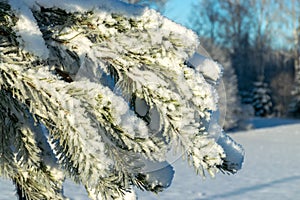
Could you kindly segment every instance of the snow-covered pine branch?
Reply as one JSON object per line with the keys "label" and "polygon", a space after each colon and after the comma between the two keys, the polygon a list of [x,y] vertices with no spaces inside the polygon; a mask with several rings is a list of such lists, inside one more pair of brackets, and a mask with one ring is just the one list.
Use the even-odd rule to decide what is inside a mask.
{"label": "snow-covered pine branch", "polygon": [[34,125],[33,119],[27,108],[19,102],[14,99],[10,93],[4,90],[0,90],[0,111],[2,114],[0,115],[1,145],[1,162],[0,175],[9,177],[14,181],[16,185],[21,186],[22,190],[27,191],[33,190],[33,192],[26,192],[25,198],[30,199],[64,199],[61,193],[63,177],[58,167],[53,160],[54,156],[52,151],[50,151],[43,139],[37,134],[42,134],[42,131],[40,127]]}
{"label": "snow-covered pine branch", "polygon": [[238,93],[238,83],[236,74],[231,62],[228,50],[222,48],[215,44],[210,40],[203,38],[202,42],[204,42],[205,49],[208,51],[210,56],[215,60],[222,65],[223,69],[223,74],[220,85],[217,88],[218,93],[220,99],[218,103],[221,115],[225,115],[224,119],[225,120],[221,122],[223,126],[224,130],[229,130],[238,127],[240,121],[246,116],[242,116],[242,112],[240,99]]}
{"label": "snow-covered pine branch", "polygon": [[[217,96],[214,86],[208,83],[201,72],[186,65],[188,59],[193,55],[199,44],[197,36],[192,32],[170,21],[152,10],[112,0],[86,2],[73,0],[65,1],[28,0],[20,1],[0,1],[0,78],[1,114],[0,135],[2,143],[0,150],[0,175],[11,178],[20,189],[27,199],[63,199],[61,184],[64,176],[70,176],[75,181],[84,185],[92,199],[110,199],[123,198],[124,193],[132,191],[132,186],[156,192],[169,185],[147,168],[148,163],[165,163],[167,152],[174,147],[184,152],[196,170],[204,176],[206,170],[212,175],[220,169],[225,171],[234,172],[239,169],[243,160],[243,152],[240,146],[231,141],[223,132],[211,115],[217,110]],[[166,168],[168,175],[173,173],[172,168]]]}

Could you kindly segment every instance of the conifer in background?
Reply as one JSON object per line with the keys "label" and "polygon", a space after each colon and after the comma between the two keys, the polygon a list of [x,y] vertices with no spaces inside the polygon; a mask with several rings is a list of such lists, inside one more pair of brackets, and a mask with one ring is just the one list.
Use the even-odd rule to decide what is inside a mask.
{"label": "conifer in background", "polygon": [[269,87],[268,84],[261,80],[254,83],[254,86],[252,92],[252,104],[254,109],[255,115],[255,116],[266,117],[271,115],[273,110],[273,105],[271,96],[271,92]]}

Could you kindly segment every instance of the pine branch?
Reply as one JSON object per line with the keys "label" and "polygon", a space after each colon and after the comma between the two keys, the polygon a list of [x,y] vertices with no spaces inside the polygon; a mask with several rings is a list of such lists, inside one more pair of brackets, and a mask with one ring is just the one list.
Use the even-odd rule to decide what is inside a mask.
{"label": "pine branch", "polygon": [[[0,42],[0,93],[14,103],[9,107],[17,116],[17,122],[22,121],[21,126],[14,121],[14,115],[0,115],[4,119],[10,119],[1,124],[6,129],[15,133],[16,142],[12,142],[4,132],[0,135],[3,146],[2,153],[7,150],[0,173],[10,170],[7,174],[21,187],[27,198],[33,198],[50,195],[42,188],[46,185],[35,185],[45,178],[57,185],[51,189],[63,198],[58,189],[61,183],[58,177],[51,177],[51,164],[45,156],[46,151],[54,153],[63,172],[84,185],[92,199],[110,199],[123,198],[124,192],[131,190],[132,184],[157,193],[163,186],[155,183],[155,176],[151,181],[142,170],[145,161],[159,162],[165,160],[166,152],[174,145],[186,152],[189,159],[197,171],[204,176],[206,171],[213,175],[219,169],[230,171],[237,169],[226,154],[230,145],[225,142],[219,144],[211,137],[220,133],[222,129],[216,129],[214,133],[210,133],[211,113],[216,110],[216,96],[214,87],[208,83],[200,72],[185,65],[185,61],[193,54],[199,43],[196,35],[185,29],[178,29],[177,25],[159,15],[154,11],[140,8],[134,13],[116,10],[109,2],[104,1],[97,6],[80,7],[80,1],[71,6],[62,1],[59,9],[55,3],[45,1],[33,2],[26,2],[16,6],[12,1],[13,10],[4,2],[0,4]],[[9,129],[8,123],[13,126],[22,127],[35,123],[47,130],[39,131],[30,126],[24,129]],[[28,38],[29,31],[22,26],[22,21],[31,24],[35,40]],[[24,173],[22,166],[35,166],[32,171]],[[48,132],[52,146],[48,144],[44,136],[44,131]],[[17,154],[7,147],[12,144],[18,149]],[[0,105],[4,111],[9,101],[5,101]],[[28,184],[28,173],[33,176]],[[50,160],[56,164],[53,154]],[[29,191],[28,187],[34,187],[33,192]]]}
{"label": "pine branch", "polygon": [[[59,104],[62,95],[69,96],[61,91],[58,93],[53,91],[48,91],[48,88],[60,89],[54,87],[55,84],[49,85],[53,81],[48,78],[50,74],[40,77],[36,76],[36,72],[32,71],[33,73],[29,77],[28,71],[24,71],[19,66],[14,66],[13,69],[5,69],[3,65],[1,65],[2,77],[4,84],[11,83],[9,86],[14,88],[14,89],[4,86],[8,89],[15,90],[14,96],[24,103],[28,98],[33,101],[26,101],[29,103],[30,111],[40,117],[43,122],[48,129],[50,134],[55,142],[56,148],[56,152],[60,158],[60,161],[66,169],[76,180],[81,182],[88,186],[92,187],[94,182],[96,184],[100,191],[96,191],[96,194],[101,191],[101,193],[105,194],[108,187],[112,189],[111,194],[120,193],[119,190],[129,184],[121,183],[114,185],[119,176],[113,174],[108,176],[106,174],[111,174],[110,170],[110,166],[113,162],[103,158],[108,157],[104,153],[104,147],[102,143],[102,140],[97,129],[93,129],[92,125],[88,122],[88,118],[78,119],[77,124],[72,119],[74,112],[85,113],[84,111],[80,112],[80,107],[73,107],[69,109]],[[42,85],[38,86],[31,78],[44,79],[44,88]],[[76,102],[76,99],[62,98],[68,103]],[[94,157],[94,152],[97,152],[99,158]],[[17,82],[22,79],[21,83]],[[78,125],[84,126],[79,128]],[[55,92],[58,96],[55,96]],[[68,121],[65,120],[67,117]]]}
{"label": "pine branch", "polygon": [[[212,93],[211,88],[204,92],[202,88],[209,87],[201,75],[183,65],[184,59],[190,52],[185,52],[189,44],[183,45],[177,37],[180,36],[175,32],[170,32],[169,35],[157,36],[162,38],[163,46],[159,41],[153,45],[151,37],[147,28],[147,23],[156,23],[151,20],[128,18],[118,14],[112,14],[110,18],[106,16],[100,16],[92,12],[88,12],[82,14],[74,13],[66,15],[71,16],[67,23],[63,25],[59,22],[55,27],[51,23],[52,35],[46,38],[48,42],[54,48],[59,49],[62,41],[65,47],[76,54],[76,59],[81,57],[83,65],[81,67],[91,68],[91,62],[93,66],[100,66],[104,72],[109,73],[113,72],[112,76],[117,77],[115,89],[120,89],[124,98],[131,98],[135,96],[145,100],[151,109],[156,108],[160,114],[162,130],[153,130],[156,131],[163,131],[167,140],[181,141],[181,143],[187,143],[188,139],[183,137],[188,137],[185,132],[189,132],[190,136],[197,133],[199,129],[204,130],[203,124],[198,124],[202,120],[209,120],[210,112],[216,107],[209,107],[217,101],[211,96]],[[47,13],[42,12],[35,16],[40,24],[52,15],[57,16],[56,10],[47,9]],[[85,40],[84,58],[82,58],[83,52],[77,45]],[[136,44],[141,42],[141,38],[144,44],[149,44],[148,48],[141,49]],[[194,121],[194,109],[199,116],[199,121]],[[48,30],[50,25],[42,24],[41,30]],[[174,53],[173,57],[166,57],[167,52]],[[120,43],[121,39],[123,41],[130,40],[130,43]],[[157,27],[163,26],[163,23],[157,25]],[[168,65],[168,63],[174,63],[174,65]],[[193,83],[196,78],[197,84]],[[184,54],[179,56],[178,52]],[[181,87],[186,84],[188,87]],[[61,14],[61,18],[66,17]],[[97,79],[100,80],[101,74]],[[97,77],[97,73],[93,75]]]}
{"label": "pine branch", "polygon": [[14,182],[17,185],[21,188],[22,195],[28,199],[65,199],[61,194],[62,186],[62,180],[59,180],[45,164],[43,160],[41,160],[41,150],[36,141],[36,134],[33,123],[32,124],[28,124],[30,117],[28,111],[24,105],[22,105],[12,98],[10,94],[4,90],[0,90],[0,109],[1,113],[0,128],[0,135],[2,143],[1,147],[0,168],[0,175],[3,176],[10,177]]}
{"label": "pine branch", "polygon": [[[86,88],[87,84],[79,82],[68,84],[58,80],[53,74],[51,80],[51,74],[41,68],[37,71],[30,69],[23,69],[18,66],[6,65],[1,65],[3,87],[15,91],[14,96],[22,102],[27,102],[31,112],[39,116],[49,130],[51,135],[56,143],[56,152],[60,157],[60,161],[75,179],[89,185],[93,182],[101,184],[101,192],[104,192],[106,187],[111,184],[112,177],[105,179],[105,177],[101,177],[110,172],[103,172],[103,169],[97,167],[95,164],[104,165],[107,170],[110,168],[105,161],[101,161],[93,156],[91,150],[99,153],[103,152],[102,141],[113,143],[116,141],[107,141],[111,135],[102,140],[99,134],[103,136],[102,132],[104,128],[106,133],[112,134],[126,146],[118,145],[119,148],[143,154],[147,157],[154,159],[162,149],[155,146],[156,144],[145,138],[141,138],[128,134],[119,126],[113,123],[109,108],[117,105],[111,105],[111,102],[104,98],[108,95],[109,91],[97,85],[89,84],[90,88]],[[88,123],[88,119],[95,120],[92,124]],[[101,95],[97,95],[102,90],[106,92]],[[96,169],[91,171],[89,169],[95,165]],[[93,177],[99,177],[99,181],[93,180]],[[99,130],[91,128],[94,126],[98,127],[100,125]],[[88,143],[92,143],[95,149],[89,146]],[[123,114],[118,113],[113,116],[122,116]],[[80,105],[83,105],[89,109],[85,110]],[[123,187],[128,186],[128,183],[124,182]],[[94,107],[94,111],[99,113],[91,113]],[[133,131],[139,131],[140,127],[135,127],[138,129]],[[105,154],[100,157],[107,157]],[[120,109],[115,108],[115,112]],[[80,116],[83,112],[85,116]],[[131,116],[127,113],[127,118]],[[91,98],[94,94],[95,99]],[[84,145],[86,142],[89,147]],[[92,116],[97,114],[96,118]],[[65,118],[70,120],[66,122]],[[89,135],[81,135],[87,133]],[[107,182],[105,186],[103,182]],[[77,127],[79,125],[84,127]],[[86,130],[79,130],[83,128]],[[155,151],[157,153],[152,155]],[[93,173],[99,174],[97,176]],[[74,113],[80,113],[80,115]],[[74,104],[74,106],[69,105]]]}

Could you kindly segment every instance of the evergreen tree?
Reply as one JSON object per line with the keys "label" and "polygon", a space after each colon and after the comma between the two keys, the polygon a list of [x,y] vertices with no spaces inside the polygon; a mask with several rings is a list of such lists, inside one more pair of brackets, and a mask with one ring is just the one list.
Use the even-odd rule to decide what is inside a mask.
{"label": "evergreen tree", "polygon": [[272,107],[273,105],[271,97],[271,92],[269,87],[268,84],[261,80],[256,82],[255,81],[254,86],[252,92],[252,103],[254,110],[256,116],[266,117],[272,114]]}
{"label": "evergreen tree", "polygon": [[[218,170],[234,173],[242,167],[243,151],[241,147],[224,134],[214,117],[213,113],[217,112],[217,98],[214,86],[208,83],[201,72],[185,64],[197,49],[199,42],[197,36],[192,32],[164,18],[155,11],[112,0],[82,2],[73,0],[66,1],[28,0],[0,0],[0,176],[11,178],[16,185],[21,199],[64,199],[62,184],[65,177],[70,177],[76,182],[84,185],[91,199],[124,199],[127,193],[133,192],[132,186],[151,191],[158,192],[169,186],[173,175],[173,168],[166,161],[166,154],[171,149],[180,150],[198,173],[204,176],[208,173],[213,176]],[[159,166],[160,170],[154,171],[152,165]],[[168,174],[163,180],[159,173]]]}

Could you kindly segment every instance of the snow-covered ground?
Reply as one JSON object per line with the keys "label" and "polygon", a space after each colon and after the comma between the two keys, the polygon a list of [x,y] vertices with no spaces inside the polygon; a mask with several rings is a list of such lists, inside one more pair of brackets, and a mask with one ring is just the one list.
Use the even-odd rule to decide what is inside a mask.
{"label": "snow-covered ground", "polygon": [[[282,126],[277,126],[235,133],[231,135],[236,141],[243,145],[246,153],[243,169],[235,175],[226,175],[219,173],[215,179],[208,178],[204,180],[194,174],[193,170],[187,166],[186,162],[179,160],[174,163],[175,169],[175,176],[171,187],[158,195],[156,195],[146,192],[138,192],[139,200],[150,200],[161,199],[168,200],[172,199],[181,200],[200,200],[204,199],[211,200],[219,199],[228,200],[248,200],[246,199],[265,200],[269,199],[276,200],[289,200],[300,199],[300,123],[285,125],[273,122],[272,124],[277,124]],[[0,200],[8,200],[17,199],[14,195],[14,189],[11,182],[0,179]],[[67,181],[65,191],[66,195],[72,199],[81,200],[88,199],[85,193],[80,186],[75,186]]]}

